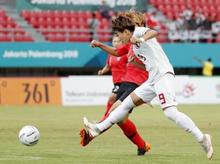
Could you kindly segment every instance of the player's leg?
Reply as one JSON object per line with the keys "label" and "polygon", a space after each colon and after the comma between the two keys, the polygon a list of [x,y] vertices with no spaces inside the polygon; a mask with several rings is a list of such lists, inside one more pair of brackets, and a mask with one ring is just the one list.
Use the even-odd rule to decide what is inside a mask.
{"label": "player's leg", "polygon": [[164,113],[166,117],[173,121],[180,127],[184,129],[185,131],[190,133],[193,134],[197,141],[198,142],[199,142],[205,151],[208,159],[211,159],[213,154],[213,149],[211,140],[211,136],[209,134],[205,134],[201,132],[201,131],[195,124],[190,117],[183,113],[178,111],[177,107],[176,106],[172,106],[164,109]]}
{"label": "player's leg", "polygon": [[117,107],[114,111],[110,113],[109,117],[107,118],[102,122],[97,124],[93,124],[89,122],[86,120],[84,121],[84,125],[88,128],[90,133],[92,137],[96,137],[97,136],[112,126],[112,125],[121,121],[126,117],[130,110],[144,100],[144,102],[149,102],[155,97],[155,93],[153,92],[153,88],[147,83],[149,82],[146,82],[144,83],[133,91],[122,103],[121,105]]}
{"label": "player's leg", "polygon": [[[139,155],[143,155],[148,151],[150,150],[151,146],[148,142],[143,140],[143,139],[139,133],[136,126],[135,126],[134,122],[129,119],[128,118],[128,114],[127,117],[122,121],[118,123],[119,128],[120,127],[126,137],[137,146],[137,154]],[[136,84],[130,83],[124,83],[124,86],[122,86],[122,94],[119,94],[119,99],[116,104],[119,106],[129,94],[133,91],[138,87]],[[140,105],[144,103],[141,99],[140,101],[135,104],[136,106]],[[128,112],[131,113],[133,109],[132,109]],[[111,109],[114,110],[115,108]]]}
{"label": "player's leg", "polygon": [[112,107],[116,100],[117,95],[114,93],[112,93],[109,97],[109,99],[108,99],[105,112],[100,121],[100,122],[104,120],[107,116],[111,108]]}
{"label": "player's leg", "polygon": [[[137,154],[139,155],[143,155],[148,151],[150,150],[151,146],[147,141],[146,143],[140,135],[134,123],[129,119],[128,118],[128,114],[125,119],[122,122],[118,123],[118,125],[121,129],[126,137],[137,146]],[[107,118],[111,111],[112,111],[118,107],[121,103],[131,92],[137,88],[137,85],[132,83],[123,83],[120,87],[119,91],[118,89],[117,99],[120,99],[114,103],[111,109],[108,114],[107,113],[103,119]],[[138,103],[141,105],[143,102]]]}
{"label": "player's leg", "polygon": [[85,117],[83,121],[86,128],[88,128],[89,131],[91,136],[94,137],[98,136],[99,135],[108,129],[113,125],[122,121],[126,118],[130,110],[134,107],[135,107],[135,99],[138,99],[138,97],[132,92],[114,111],[112,111],[106,119],[99,123],[95,124],[88,122],[88,121]]}
{"label": "player's leg", "polygon": [[114,88],[112,89],[112,93],[109,97],[108,102],[107,100],[106,110],[103,116],[104,117],[102,117],[100,122],[105,119],[107,115],[109,112],[109,111],[114,103],[115,103],[117,99],[117,95],[121,85],[121,83],[116,83],[118,84],[114,84]]}
{"label": "player's leg", "polygon": [[105,112],[105,114],[102,118],[100,122],[104,121],[114,109],[116,109],[121,103],[120,99],[119,101],[118,99],[111,107],[108,111],[106,114]]}
{"label": "player's leg", "polygon": [[[94,137],[90,135],[88,130],[86,129],[81,129],[80,132],[80,140],[81,138],[80,143],[83,147],[84,146],[88,145],[93,139]],[[102,118],[100,122],[102,122],[108,117],[111,112],[112,111],[116,108],[121,104],[121,100],[120,102],[119,100],[115,102],[110,109],[109,111],[108,109],[108,113],[105,114]],[[89,124],[88,120],[85,118],[83,118],[84,125]]]}
{"label": "player's leg", "polygon": [[143,140],[143,139],[139,133],[137,129],[135,124],[129,119],[124,119],[122,122],[118,123],[118,125],[121,129],[126,137],[133,143],[137,146],[137,155],[143,155],[151,149],[151,146],[149,142]]}
{"label": "player's leg", "polygon": [[[113,104],[115,103],[117,94],[116,93],[112,93],[109,97],[106,107],[107,110],[105,111],[109,111]],[[105,112],[106,114],[109,112]]]}
{"label": "player's leg", "polygon": [[170,74],[167,74],[159,80],[154,86],[155,92],[156,92],[162,108],[164,112],[165,116],[174,122],[180,127],[184,129],[186,131],[194,135],[197,141],[201,143],[205,149],[207,153],[207,156],[210,160],[213,153],[213,150],[211,144],[211,139],[209,135],[204,135],[201,131],[195,124],[190,117],[183,113],[178,111],[177,106],[175,99],[174,82],[174,76]]}
{"label": "player's leg", "polygon": [[[104,115],[101,119],[100,122],[101,122],[107,118],[110,113],[111,108],[115,108],[118,104],[117,105],[117,101],[111,105],[110,106],[109,100],[111,103],[116,100],[118,95],[119,95],[119,91],[121,87],[121,84],[116,84],[112,90],[112,95],[115,94],[113,95],[115,96],[110,96],[106,110]],[[93,138],[86,129],[85,130],[84,128],[80,130],[80,143],[82,146],[86,146],[87,145],[91,142]],[[88,122],[86,118],[83,118],[83,122],[85,123]],[[119,103],[120,105],[120,102]]]}
{"label": "player's leg", "polygon": [[[128,114],[124,120],[117,124],[120,128],[125,136],[133,143],[137,146],[137,155],[143,155],[151,149],[151,147],[150,143],[144,140],[143,139],[139,133],[136,126],[132,120],[128,119]],[[116,108],[121,104],[121,101],[119,100],[115,102],[112,109],[110,110],[112,111]],[[104,117],[106,118],[108,117],[110,113]],[[117,107],[116,105],[117,103]]]}

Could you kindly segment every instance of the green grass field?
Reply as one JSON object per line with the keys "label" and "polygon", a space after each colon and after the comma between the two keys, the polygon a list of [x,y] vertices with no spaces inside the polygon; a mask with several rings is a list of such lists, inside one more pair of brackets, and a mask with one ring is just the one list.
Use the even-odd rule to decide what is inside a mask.
{"label": "green grass field", "polygon": [[[212,133],[213,138],[213,142],[215,153],[213,159],[210,161],[207,160],[205,154],[193,137],[185,132],[163,116],[163,114],[158,107],[151,108],[147,106],[135,109],[130,117],[136,124],[142,136],[152,144],[152,149],[150,153],[141,157],[136,155],[136,147],[130,143],[128,139],[123,136],[119,128],[115,126],[99,137],[86,147],[79,146],[79,131],[82,127],[82,117],[86,116],[90,119],[98,120],[104,111],[103,107],[54,107],[50,106],[46,107],[32,107],[24,106],[16,107],[8,106],[0,107],[0,164],[24,164],[28,163],[35,164],[35,163],[42,164],[144,164],[148,163],[169,164],[202,164],[211,163],[220,164],[220,105],[182,105],[178,108],[190,116],[204,132]],[[41,134],[41,138],[38,144],[32,147],[25,146],[19,143],[18,138],[18,132],[21,127],[29,124],[36,126],[39,130]]]}

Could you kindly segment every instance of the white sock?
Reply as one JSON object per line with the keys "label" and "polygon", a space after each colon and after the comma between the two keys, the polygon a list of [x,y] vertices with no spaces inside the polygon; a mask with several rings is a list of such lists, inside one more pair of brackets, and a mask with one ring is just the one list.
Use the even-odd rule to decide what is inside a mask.
{"label": "white sock", "polygon": [[131,109],[135,106],[130,96],[129,96],[112,112],[111,112],[109,116],[103,121],[97,124],[98,129],[101,131],[103,131],[111,127],[112,125],[121,121],[126,117],[130,109]]}
{"label": "white sock", "polygon": [[166,117],[173,121],[179,126],[188,132],[193,134],[198,142],[201,142],[203,140],[203,136],[204,136],[200,129],[196,126],[194,122],[185,114],[181,112],[178,111],[176,107],[172,106],[174,107],[169,107],[164,110],[164,113]]}

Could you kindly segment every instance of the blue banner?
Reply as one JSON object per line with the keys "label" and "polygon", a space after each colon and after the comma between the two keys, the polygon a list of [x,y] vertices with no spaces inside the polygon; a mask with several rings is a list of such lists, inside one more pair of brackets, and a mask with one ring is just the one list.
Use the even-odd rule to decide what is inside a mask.
{"label": "blue banner", "polygon": [[200,63],[193,58],[196,57],[197,57],[204,61],[208,59],[209,58],[211,58],[213,63],[215,67],[220,67],[220,44],[216,44],[198,43],[184,43],[186,44],[180,43],[172,43],[170,44],[162,44],[162,46],[169,59],[173,66],[174,67],[180,67],[184,68],[188,67],[192,67],[196,68],[197,67],[201,67],[201,63]]}
{"label": "blue banner", "polygon": [[[98,48],[91,48],[89,43],[0,43],[0,67],[4,68],[11,67],[71,67],[101,67],[105,65],[107,56],[105,53]],[[201,65],[198,61],[194,60],[195,56],[205,61],[209,58],[212,58],[213,63],[215,67],[220,67],[220,44],[195,44],[161,44],[171,62],[174,67],[182,67],[180,68],[189,67],[201,67]]]}
{"label": "blue banner", "polygon": [[162,46],[170,61],[174,67],[180,67],[184,68],[189,67],[201,67],[201,64],[193,58],[196,57],[197,57],[204,61],[208,59],[209,58],[211,58],[213,63],[215,67],[220,67],[220,44],[216,44],[198,43],[190,43],[186,44],[182,43],[175,43],[171,44],[162,44]]}
{"label": "blue banner", "polygon": [[107,56],[101,51],[97,48],[91,48],[88,43],[0,43],[0,67],[102,67],[105,63]]}

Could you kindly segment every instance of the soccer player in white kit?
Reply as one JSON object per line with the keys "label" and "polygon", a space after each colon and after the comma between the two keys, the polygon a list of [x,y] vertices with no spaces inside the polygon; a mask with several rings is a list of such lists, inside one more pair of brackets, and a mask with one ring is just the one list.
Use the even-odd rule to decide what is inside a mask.
{"label": "soccer player in white kit", "polygon": [[202,133],[201,131],[189,117],[183,113],[178,111],[177,107],[177,103],[175,99],[174,82],[174,77],[175,79],[173,68],[168,59],[166,55],[160,45],[156,40],[157,32],[146,27],[135,27],[134,23],[128,18],[123,16],[120,16],[112,21],[112,27],[113,31],[119,38],[125,42],[129,42],[130,41],[133,45],[133,50],[135,54],[145,65],[146,69],[149,73],[149,79],[144,83],[136,89],[123,101],[121,105],[114,110],[109,116],[109,117],[102,122],[95,124],[88,121],[85,117],[83,118],[84,124],[92,138],[96,137],[111,127],[112,125],[121,121],[126,117],[131,109],[143,103],[144,102],[148,103],[152,100],[157,96],[160,102],[160,105],[164,112],[165,116],[174,122],[186,131],[194,135],[196,139],[201,145],[205,151],[208,159],[211,159],[213,154],[213,149],[211,141],[211,135]]}

